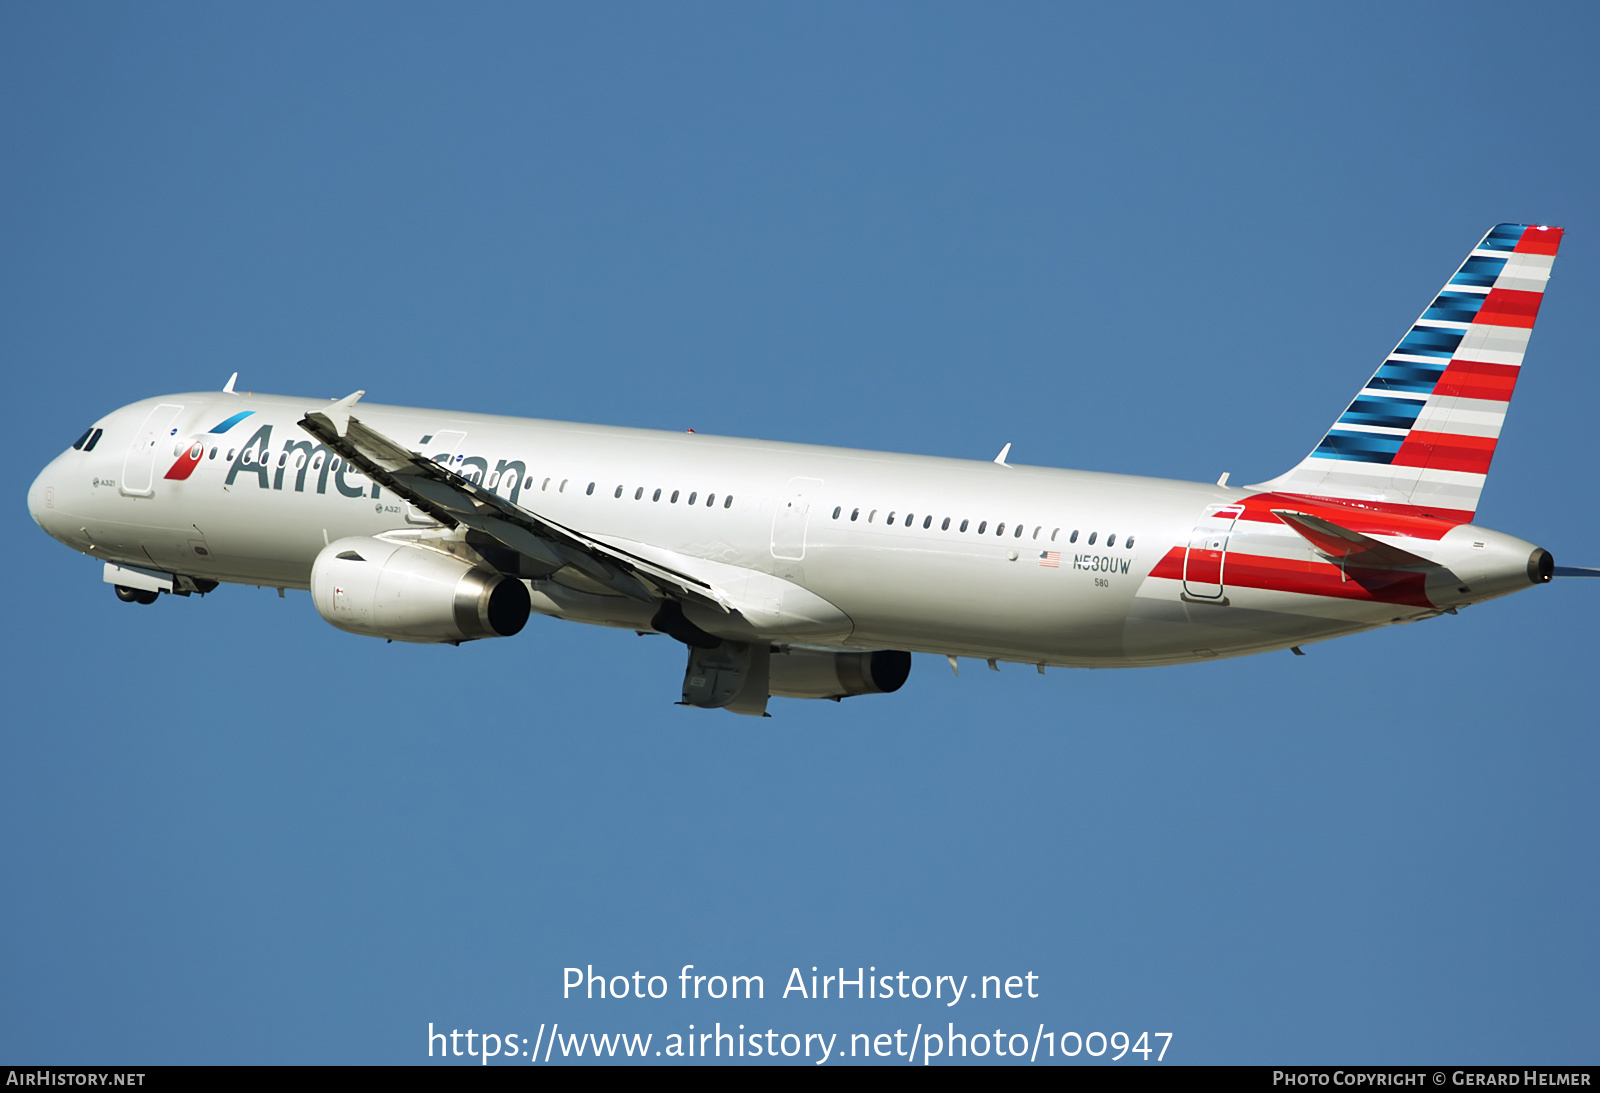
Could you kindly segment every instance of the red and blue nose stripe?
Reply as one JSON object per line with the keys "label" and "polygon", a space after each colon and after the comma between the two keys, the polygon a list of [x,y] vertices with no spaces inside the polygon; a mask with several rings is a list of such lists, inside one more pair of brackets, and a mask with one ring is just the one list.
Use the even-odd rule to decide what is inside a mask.
{"label": "red and blue nose stripe", "polygon": [[[167,480],[183,481],[188,479],[204,457],[205,453],[205,443],[197,438],[180,455],[163,477]],[[255,411],[243,411],[233,415],[209,430],[207,435],[219,435],[225,433],[245,418],[252,415]]]}

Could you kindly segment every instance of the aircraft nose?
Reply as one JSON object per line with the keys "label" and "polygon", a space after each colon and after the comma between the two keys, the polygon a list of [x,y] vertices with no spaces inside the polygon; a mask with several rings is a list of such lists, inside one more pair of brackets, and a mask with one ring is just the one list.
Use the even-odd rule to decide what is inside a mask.
{"label": "aircraft nose", "polygon": [[61,457],[57,457],[38,474],[29,487],[27,501],[29,512],[36,523],[48,533],[54,535],[63,515],[59,507],[64,499],[58,498],[58,483],[61,477],[57,472]]}
{"label": "aircraft nose", "polygon": [[54,507],[54,490],[46,481],[47,476],[46,472],[41,472],[30,485],[27,501],[30,514],[37,524],[44,528],[46,516]]}

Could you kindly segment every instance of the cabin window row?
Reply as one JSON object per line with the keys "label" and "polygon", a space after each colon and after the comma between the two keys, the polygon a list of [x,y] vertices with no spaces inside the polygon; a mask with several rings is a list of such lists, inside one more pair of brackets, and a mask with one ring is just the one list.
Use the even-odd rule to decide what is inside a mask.
{"label": "cabin window row", "polygon": [[[671,504],[678,504],[682,495],[682,491],[675,489],[669,492],[662,488],[655,488],[647,493],[647,487],[639,486],[632,491],[632,500],[643,501],[647,495],[652,502],[659,502],[664,499]],[[718,495],[712,492],[706,494],[702,503],[698,491],[689,491],[683,502],[690,507],[701,503],[706,507],[714,507],[717,503]],[[614,491],[614,498],[622,499],[628,491],[624,485],[618,485]],[[735,498],[731,495],[722,495],[722,508],[730,508]],[[589,487],[590,494],[595,489],[592,482]]]}
{"label": "cabin window row", "polygon": [[[649,495],[652,501],[659,502],[665,497],[670,504],[678,504],[683,491],[654,488]],[[541,480],[534,476],[528,476],[523,483],[523,491],[533,492],[537,482],[540,492],[549,492],[554,476],[545,477]],[[264,450],[257,454],[253,448],[246,451],[244,462],[248,464],[257,460],[265,465],[271,457]],[[491,472],[486,479],[486,488],[493,490],[499,485],[500,472]],[[689,491],[685,503],[692,506],[702,503],[699,491]],[[719,494],[709,492],[704,495],[703,505],[708,508],[716,505]],[[633,500],[642,500],[646,495],[646,487],[640,486],[633,490]],[[726,509],[732,506],[734,499],[731,494],[721,495],[721,506]],[[593,496],[599,483],[592,481],[587,484],[584,495]],[[555,492],[563,493],[571,482],[570,478],[560,480]],[[620,499],[626,493],[626,486],[618,484],[614,491],[614,497]],[[329,469],[336,472],[342,461],[334,456]],[[286,466],[288,452],[278,458],[278,467]],[[305,458],[304,453],[297,453],[296,467],[302,466]],[[313,462],[312,470],[320,467],[322,457],[320,453]],[[216,459],[219,449],[212,447],[208,458]],[[226,458],[231,462],[238,450],[228,450]],[[83,443],[89,437],[86,433],[79,441],[87,449],[89,445]],[[473,474],[475,482],[480,477]]]}
{"label": "cabin window row", "polygon": [[[1007,536],[1021,539],[1027,531],[1027,524],[1001,521],[994,524],[993,534],[998,537]],[[885,525],[915,526],[918,518],[914,512],[900,514],[895,510],[890,510],[884,520]],[[979,535],[989,534],[989,520],[979,520],[974,529],[971,520],[962,518],[956,529],[959,533],[967,533],[970,529]],[[934,518],[930,513],[921,517],[920,526],[926,530],[932,530]],[[1080,539],[1080,529],[1072,529],[1064,541],[1075,545]],[[946,516],[939,522],[940,531],[950,531],[954,518]],[[1089,531],[1084,545],[1097,545],[1099,531]],[[848,518],[849,522],[859,522],[863,510],[858,507],[852,509]],[[1106,536],[1105,545],[1108,549],[1117,545],[1118,533],[1111,533]],[[1056,527],[1049,533],[1048,542],[1057,542],[1064,528]],[[1038,541],[1044,530],[1043,525],[1035,525],[1029,538]],[[865,523],[875,523],[879,509],[871,509],[866,513]],[[1135,536],[1129,535],[1123,539],[1123,548],[1130,549],[1134,546]],[[832,512],[832,519],[839,520],[844,512],[843,506],[836,506]]]}

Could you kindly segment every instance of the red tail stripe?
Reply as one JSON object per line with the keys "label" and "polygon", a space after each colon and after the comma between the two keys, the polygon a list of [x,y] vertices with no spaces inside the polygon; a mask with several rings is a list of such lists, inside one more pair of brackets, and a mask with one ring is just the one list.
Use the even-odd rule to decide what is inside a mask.
{"label": "red tail stripe", "polygon": [[1528,227],[1523,233],[1515,249],[1516,253],[1556,255],[1564,233],[1564,229],[1551,227],[1542,230],[1537,227]]}
{"label": "red tail stripe", "polygon": [[1407,437],[1392,461],[1392,465],[1423,467],[1435,470],[1444,470],[1483,474],[1488,472],[1497,440],[1491,438],[1419,431],[1414,429]]}
{"label": "red tail stripe", "polygon": [[1484,400],[1510,401],[1520,370],[1518,366],[1466,360],[1452,360],[1435,387],[1435,395],[1463,397]]}
{"label": "red tail stripe", "polygon": [[1533,328],[1544,293],[1497,288],[1491,290],[1476,314],[1473,325],[1490,325]]}

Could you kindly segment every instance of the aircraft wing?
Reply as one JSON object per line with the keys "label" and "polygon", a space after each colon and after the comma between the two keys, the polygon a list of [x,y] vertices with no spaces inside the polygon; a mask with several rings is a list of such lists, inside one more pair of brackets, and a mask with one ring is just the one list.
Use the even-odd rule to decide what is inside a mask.
{"label": "aircraft wing", "polygon": [[706,581],[597,540],[515,504],[389,438],[351,415],[350,409],[364,392],[357,392],[325,409],[308,413],[298,425],[372,479],[446,526],[470,528],[553,571],[569,566],[615,592],[649,604],[662,597],[689,597],[728,612],[730,605],[722,593]]}
{"label": "aircraft wing", "polygon": [[1319,553],[1342,564],[1371,568],[1437,568],[1437,563],[1317,516],[1283,509],[1272,509],[1273,514],[1307,540]]}

